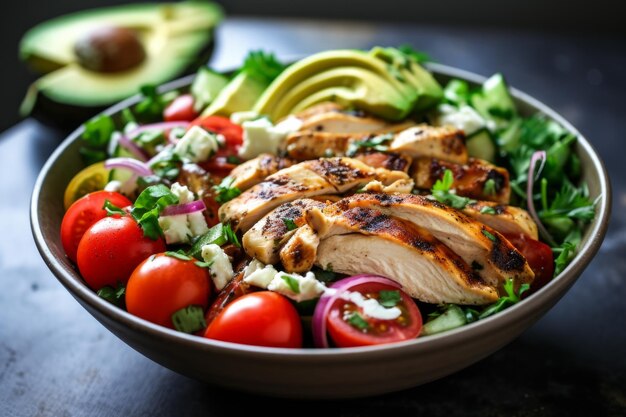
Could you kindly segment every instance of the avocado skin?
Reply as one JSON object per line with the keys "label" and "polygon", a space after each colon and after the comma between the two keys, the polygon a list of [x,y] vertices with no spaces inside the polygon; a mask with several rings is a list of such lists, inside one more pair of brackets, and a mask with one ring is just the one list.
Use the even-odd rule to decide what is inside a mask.
{"label": "avocado skin", "polygon": [[[86,121],[114,104],[99,106],[81,106],[64,103],[59,102],[48,97],[38,90],[35,105],[29,115],[44,125],[59,129],[68,130],[74,129]],[[207,64],[213,54],[215,45],[215,30],[210,30],[209,41],[199,54],[197,59],[192,62],[180,74],[177,78],[193,74],[202,66]]]}

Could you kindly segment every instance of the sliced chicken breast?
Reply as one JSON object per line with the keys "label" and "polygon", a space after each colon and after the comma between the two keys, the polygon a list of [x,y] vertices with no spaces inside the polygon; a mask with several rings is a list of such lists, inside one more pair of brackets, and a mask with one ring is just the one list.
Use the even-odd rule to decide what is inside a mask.
{"label": "sliced chicken breast", "polygon": [[305,131],[328,132],[343,134],[363,133],[362,134],[397,132],[414,125],[414,122],[408,121],[395,124],[389,124],[384,120],[367,116],[360,114],[352,114],[345,112],[330,111],[325,113],[318,113],[304,119],[300,130]]}
{"label": "sliced chicken breast", "polygon": [[242,242],[245,252],[251,257],[257,259],[265,264],[275,264],[280,260],[279,256],[279,252],[282,247],[296,231],[296,229],[305,224],[304,214],[307,209],[311,207],[323,208],[326,204],[322,202],[309,199],[300,199],[292,202],[288,202],[281,205],[267,214],[243,235]]}
{"label": "sliced chicken breast", "polygon": [[296,230],[295,232],[281,249],[279,254],[281,262],[285,271],[301,273],[308,271],[313,267],[316,257],[317,248],[320,242],[318,235],[314,232],[308,224],[305,225]]}
{"label": "sliced chicken breast", "polygon": [[300,161],[320,158],[321,157],[344,156],[349,145],[352,140],[358,140],[367,135],[360,133],[340,133],[320,131],[305,130],[292,133],[284,141],[283,148],[286,154],[291,158]]}
{"label": "sliced chicken breast", "polygon": [[449,126],[439,127],[431,126],[424,124],[423,124],[404,130],[395,135],[389,146],[389,151],[401,153],[408,155],[414,158],[421,157],[428,157],[459,164],[465,164],[468,160],[468,155],[465,143],[465,136],[462,131]]}
{"label": "sliced chicken breast", "polygon": [[409,156],[404,154],[393,152],[365,151],[354,155],[353,158],[359,160],[372,167],[377,168],[384,168],[390,170],[408,172],[412,162],[412,158]]}
{"label": "sliced chicken breast", "polygon": [[[493,201],[502,204],[508,204],[510,197],[510,189],[509,174],[506,169],[493,165],[486,161],[469,157],[468,163],[462,165],[431,158],[419,158],[414,161],[411,171],[417,188],[430,190],[436,181],[442,178],[446,170],[451,170],[455,178],[452,188],[456,190],[457,194],[479,200]],[[485,187],[489,183],[492,187]]]}
{"label": "sliced chicken breast", "polygon": [[247,161],[239,165],[232,170],[229,176],[234,178],[232,186],[238,188],[243,191],[261,182],[268,176],[280,170],[290,166],[294,163],[290,159],[270,154],[262,154],[257,157]]}
{"label": "sliced chicken breast", "polygon": [[315,264],[325,269],[350,275],[367,273],[385,276],[401,284],[403,288],[410,296],[429,303],[452,303],[476,305],[489,304],[498,299],[498,292],[494,287],[484,283],[476,273],[458,256],[426,230],[408,221],[388,216],[377,210],[357,207],[344,211],[340,211],[330,214],[325,210],[313,209],[307,212],[307,220],[312,229],[317,232],[320,240],[315,259]]}
{"label": "sliced chicken breast", "polygon": [[324,210],[329,213],[335,210],[339,212],[357,208],[369,208],[378,210],[384,214],[404,219],[426,230],[463,259],[486,283],[500,289],[507,279],[513,278],[517,284],[533,282],[534,274],[522,254],[507,240],[495,230],[467,216],[456,210],[423,196],[407,194],[370,194],[364,193],[346,197]]}
{"label": "sliced chicken breast", "polygon": [[219,210],[219,216],[222,221],[230,222],[238,230],[245,232],[266,214],[281,204],[301,198],[307,198],[327,194],[341,194],[365,184],[373,180],[378,180],[387,185],[401,179],[407,179],[408,175],[402,172],[370,167],[359,161],[351,158],[321,158],[321,159],[303,162],[284,169],[268,177],[262,182],[249,189],[234,199],[221,206]]}
{"label": "sliced chicken breast", "polygon": [[503,234],[518,234],[523,233],[536,240],[539,238],[537,225],[526,210],[522,208],[485,201],[478,201],[468,205],[463,209],[463,213],[488,226]]}

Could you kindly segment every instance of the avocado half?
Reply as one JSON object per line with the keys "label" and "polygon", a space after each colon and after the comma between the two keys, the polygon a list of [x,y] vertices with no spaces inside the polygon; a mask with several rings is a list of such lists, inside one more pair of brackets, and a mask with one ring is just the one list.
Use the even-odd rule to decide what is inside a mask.
{"label": "avocado half", "polygon": [[[213,31],[223,15],[220,7],[208,1],[187,1],[178,3],[144,3],[88,10],[49,20],[30,29],[23,37],[20,44],[20,56],[34,71],[45,74],[31,85],[22,104],[21,113],[25,116],[30,114],[44,121],[67,126],[81,122],[105,108],[138,92],[141,85],[152,84],[158,85],[194,71],[209,60],[213,47]],[[91,33],[111,32],[110,27],[115,31],[110,43],[96,37]],[[114,54],[108,61],[97,54],[99,50]],[[96,45],[95,50],[85,49],[86,45]],[[129,61],[121,64],[124,68],[114,65],[118,61]],[[129,54],[135,55],[130,60],[126,59]]]}

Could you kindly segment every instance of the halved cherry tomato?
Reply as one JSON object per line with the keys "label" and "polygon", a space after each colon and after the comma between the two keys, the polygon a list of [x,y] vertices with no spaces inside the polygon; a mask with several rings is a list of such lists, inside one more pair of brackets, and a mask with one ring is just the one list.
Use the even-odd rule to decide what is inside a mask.
{"label": "halved cherry tomato", "polygon": [[163,115],[165,121],[191,121],[199,115],[194,108],[194,97],[190,94],[183,94],[174,99],[164,110]]}
{"label": "halved cherry tomato", "polygon": [[208,172],[222,179],[229,175],[230,173],[237,165],[229,162],[227,158],[223,156],[215,156],[207,161],[199,163],[200,166]]}
{"label": "halved cherry tomato", "polygon": [[152,240],[144,236],[143,231],[137,223],[129,216],[121,217],[107,217],[100,220],[87,229],[78,246],[77,257],[77,262],[80,273],[89,286],[96,291],[105,286],[115,287],[118,283],[125,284],[136,267],[149,256],[166,250],[164,239]]}
{"label": "halved cherry tomato", "polygon": [[138,265],[131,275],[126,288],[126,304],[128,312],[149,321],[166,327],[173,328],[171,317],[174,312],[191,305],[196,305],[206,309],[211,291],[210,280],[207,269],[197,266],[195,260],[184,260],[169,256],[162,253],[155,256],[151,256]]}
{"label": "halved cherry tomato", "polygon": [[64,205],[66,210],[76,201],[80,198],[88,194],[96,191],[103,190],[107,183],[109,178],[110,170],[104,167],[104,162],[98,162],[83,169],[72,178],[65,190],[64,195]]}
{"label": "halved cherry tomato", "polygon": [[407,294],[393,286],[380,283],[365,283],[350,289],[351,292],[359,292],[367,298],[379,299],[381,291],[392,291],[399,295],[399,300],[396,306],[401,310],[401,314],[396,320],[380,320],[366,316],[360,308],[351,302],[341,299],[336,301],[330,309],[327,319],[327,326],[330,336],[336,345],[340,347],[349,347],[373,345],[398,342],[416,338],[420,333],[422,326],[422,317],[415,303]]}
{"label": "halved cherry tomato", "polygon": [[236,299],[226,306],[222,312],[212,321],[203,335],[208,338],[249,345],[274,347],[297,348],[302,347],[302,327],[300,318],[294,306],[282,295],[268,291],[261,291],[244,295]]}
{"label": "halved cherry tomato", "polygon": [[121,194],[114,192],[102,191],[98,191],[89,194],[79,199],[72,204],[64,215],[61,226],[61,239],[63,247],[69,259],[75,262],[79,243],[84,234],[88,228],[99,220],[106,217],[107,213],[103,208],[104,204],[106,200],[110,201],[112,204],[121,208],[131,205],[131,201]]}
{"label": "halved cherry tomato", "polygon": [[191,125],[198,125],[209,131],[223,135],[225,139],[225,147],[220,149],[217,154],[217,156],[223,156],[236,155],[239,148],[243,143],[243,131],[242,127],[232,122],[228,118],[219,116],[209,116],[207,117],[200,117],[192,121]]}
{"label": "halved cherry tomato", "polygon": [[554,261],[552,249],[546,244],[530,237],[524,234],[504,234],[505,238],[519,250],[526,259],[530,267],[536,275],[531,285],[531,291],[536,291],[548,283],[552,279],[554,272]]}

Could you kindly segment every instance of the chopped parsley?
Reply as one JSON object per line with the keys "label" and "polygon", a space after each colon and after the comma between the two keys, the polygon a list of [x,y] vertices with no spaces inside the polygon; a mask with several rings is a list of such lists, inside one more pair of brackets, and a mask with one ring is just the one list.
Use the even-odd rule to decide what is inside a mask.
{"label": "chopped parsley", "polygon": [[285,274],[281,275],[281,279],[286,283],[292,292],[296,294],[300,294],[300,285],[298,280],[292,276],[290,275]]}
{"label": "chopped parsley", "polygon": [[174,91],[161,94],[158,91],[155,85],[148,84],[140,87],[140,91],[144,98],[139,103],[135,105],[133,109],[135,117],[141,122],[148,123],[162,120],[163,116],[163,112],[167,106],[179,94]]}
{"label": "chopped parsley", "polygon": [[488,214],[493,215],[497,214],[496,210],[493,207],[489,206],[484,206],[480,209],[480,213],[483,214]]}
{"label": "chopped parsley", "polygon": [[97,295],[110,303],[119,307],[124,308],[125,302],[125,287],[119,282],[116,288],[110,286],[106,286],[102,288],[97,291]]}
{"label": "chopped parsley", "polygon": [[445,204],[457,209],[463,209],[469,204],[475,203],[475,200],[457,195],[455,190],[451,189],[454,181],[453,174],[451,170],[446,169],[442,178],[436,181],[432,188],[431,193],[435,199],[441,203]]}
{"label": "chopped parsley", "polygon": [[399,290],[381,290],[379,293],[379,297],[378,302],[384,307],[388,308],[395,307],[401,300],[401,296]]}
{"label": "chopped parsley", "polygon": [[493,242],[496,242],[497,240],[496,236],[495,236],[491,233],[485,229],[482,229],[481,231],[484,236],[485,236]]}
{"label": "chopped parsley", "polygon": [[176,330],[186,333],[193,333],[203,329],[207,326],[204,316],[204,312],[201,306],[194,305],[190,305],[179,310],[172,314],[171,317],[172,322]]}
{"label": "chopped parsley", "polygon": [[246,57],[240,71],[261,82],[269,85],[285,68],[285,66],[277,60],[274,54],[265,52],[261,50],[250,51]]}
{"label": "chopped parsley", "polygon": [[155,241],[164,234],[158,223],[158,219],[159,215],[164,208],[169,205],[178,204],[179,200],[177,196],[173,194],[167,186],[160,184],[148,186],[138,197],[131,210],[131,215],[143,230],[145,236]]}
{"label": "chopped parsley", "polygon": [[364,319],[362,315],[355,311],[352,311],[345,319],[349,324],[358,329],[362,331],[364,331],[368,330],[370,326],[368,322]]}
{"label": "chopped parsley", "polygon": [[506,295],[501,297],[498,301],[488,307],[484,310],[478,315],[478,319],[483,319],[499,312],[516,303],[520,301],[522,294],[530,289],[530,286],[527,282],[521,285],[518,292],[516,294],[514,287],[514,283],[513,279],[507,279],[504,284],[504,288]]}
{"label": "chopped parsley", "polygon": [[233,177],[228,176],[223,179],[219,185],[213,187],[216,193],[215,199],[219,204],[223,204],[237,197],[241,194],[241,190],[237,187],[232,186],[236,178]]}
{"label": "chopped parsley", "polygon": [[282,220],[284,224],[288,231],[291,231],[297,229],[298,227],[294,220],[292,219],[286,218],[282,218]]}
{"label": "chopped parsley", "polygon": [[228,242],[232,244],[237,247],[241,247],[241,245],[236,234],[232,229],[231,225],[230,224],[226,224],[223,228],[224,233]]}
{"label": "chopped parsley", "polygon": [[350,144],[346,152],[346,156],[353,156],[359,151],[363,149],[369,149],[384,152],[388,150],[388,146],[384,144],[393,139],[393,134],[389,133],[380,135],[369,138],[364,139],[355,141]]}

